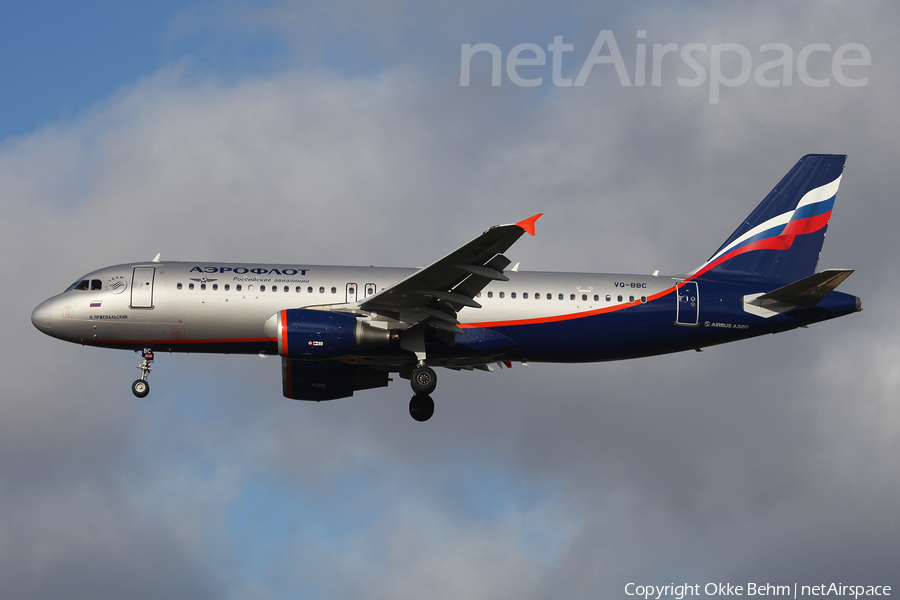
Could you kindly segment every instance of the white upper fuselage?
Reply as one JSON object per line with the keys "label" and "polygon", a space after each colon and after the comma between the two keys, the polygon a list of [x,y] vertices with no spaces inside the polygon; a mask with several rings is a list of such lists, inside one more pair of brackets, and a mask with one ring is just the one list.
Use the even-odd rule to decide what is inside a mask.
{"label": "white upper fuselage", "polygon": [[[129,342],[150,343],[162,350],[169,343],[232,341],[249,342],[267,340],[266,321],[282,309],[318,306],[351,307],[414,273],[417,269],[369,267],[313,266],[219,263],[153,262],[114,266],[89,273],[67,291],[44,302],[32,313],[35,324],[49,335],[78,343],[125,347]],[[483,308],[463,308],[457,316],[462,327],[541,321],[595,313],[646,302],[649,297],[671,290],[679,278],[631,275],[525,272],[505,272],[510,281],[490,283],[475,299]]]}

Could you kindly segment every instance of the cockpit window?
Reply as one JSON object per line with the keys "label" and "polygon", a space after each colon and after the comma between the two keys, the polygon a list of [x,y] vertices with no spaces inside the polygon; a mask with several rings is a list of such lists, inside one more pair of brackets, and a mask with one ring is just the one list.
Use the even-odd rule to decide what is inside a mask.
{"label": "cockpit window", "polygon": [[103,284],[102,280],[96,279],[91,280],[85,279],[78,281],[67,288],[66,292],[74,290],[81,291],[101,291],[103,288]]}
{"label": "cockpit window", "polygon": [[85,291],[90,289],[90,280],[80,280],[70,286],[66,291],[78,290]]}

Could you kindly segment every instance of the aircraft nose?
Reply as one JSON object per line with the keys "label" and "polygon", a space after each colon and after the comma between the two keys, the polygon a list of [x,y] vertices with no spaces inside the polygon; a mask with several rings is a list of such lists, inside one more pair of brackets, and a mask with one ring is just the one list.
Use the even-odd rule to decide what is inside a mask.
{"label": "aircraft nose", "polygon": [[51,310],[48,302],[44,302],[34,309],[31,318],[33,325],[39,330],[45,332],[49,331],[51,328],[50,321],[51,323]]}

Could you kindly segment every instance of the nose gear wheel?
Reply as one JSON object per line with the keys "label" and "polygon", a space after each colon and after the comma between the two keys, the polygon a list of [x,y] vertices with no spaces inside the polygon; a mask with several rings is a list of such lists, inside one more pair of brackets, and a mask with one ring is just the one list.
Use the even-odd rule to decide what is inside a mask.
{"label": "nose gear wheel", "polygon": [[152,364],[154,360],[154,354],[150,348],[145,348],[141,351],[134,351],[140,358],[140,364],[136,367],[141,370],[141,378],[133,382],[132,387],[132,391],[135,396],[139,398],[144,398],[149,394],[150,388],[149,383],[147,380],[149,374],[152,370]]}
{"label": "nose gear wheel", "polygon": [[132,383],[132,391],[135,396],[139,398],[146,397],[149,393],[149,383],[145,380],[139,379]]}

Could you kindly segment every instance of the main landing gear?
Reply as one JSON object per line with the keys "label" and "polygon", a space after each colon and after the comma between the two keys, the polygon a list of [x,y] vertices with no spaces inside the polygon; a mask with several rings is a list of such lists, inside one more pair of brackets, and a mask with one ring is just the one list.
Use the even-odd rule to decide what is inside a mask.
{"label": "main landing gear", "polygon": [[413,419],[420,422],[426,421],[432,417],[434,412],[434,402],[430,395],[424,394],[416,394],[411,398],[409,406],[409,412]]}
{"label": "main landing gear", "polygon": [[432,417],[434,412],[434,402],[430,395],[435,390],[437,382],[436,374],[433,369],[425,365],[424,361],[420,361],[412,373],[410,379],[412,389],[415,394],[410,401],[409,410],[411,416],[416,420],[420,422],[426,421]]}
{"label": "main landing gear", "polygon": [[132,387],[132,391],[135,396],[139,398],[144,398],[149,394],[150,388],[147,378],[152,369],[151,365],[154,359],[154,354],[150,348],[145,348],[141,351],[134,351],[140,358],[140,364],[136,367],[141,370],[141,378],[133,382]]}
{"label": "main landing gear", "polygon": [[427,395],[432,393],[436,389],[437,379],[436,374],[433,369],[427,366],[423,363],[419,363],[419,365],[413,370],[411,378],[411,386],[413,391],[417,394]]}

